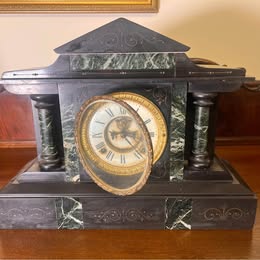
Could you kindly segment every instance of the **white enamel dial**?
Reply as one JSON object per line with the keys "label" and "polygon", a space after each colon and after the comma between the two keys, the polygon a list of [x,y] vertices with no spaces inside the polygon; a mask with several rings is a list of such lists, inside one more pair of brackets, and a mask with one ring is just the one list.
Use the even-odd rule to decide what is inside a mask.
{"label": "white enamel dial", "polygon": [[142,135],[140,129],[135,121],[126,109],[114,103],[109,103],[102,106],[95,111],[95,113],[89,122],[89,136],[90,144],[95,154],[101,159],[110,165],[128,167],[138,164],[144,160],[145,154],[145,148],[143,144]]}

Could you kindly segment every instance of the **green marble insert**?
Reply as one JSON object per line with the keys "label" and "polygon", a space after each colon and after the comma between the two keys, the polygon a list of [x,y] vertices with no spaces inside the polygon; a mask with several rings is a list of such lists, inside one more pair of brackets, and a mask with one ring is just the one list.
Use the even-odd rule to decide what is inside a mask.
{"label": "green marble insert", "polygon": [[77,154],[75,137],[74,134],[74,125],[75,115],[74,100],[72,96],[68,96],[71,98],[66,98],[66,95],[63,95],[61,91],[60,94],[60,109],[61,113],[62,131],[63,138],[64,154],[65,167],[66,181],[69,182],[79,182],[80,180],[80,176],[79,172],[80,168],[80,164],[79,159]]}
{"label": "green marble insert", "polygon": [[175,84],[172,92],[171,113],[170,137],[170,181],[180,181],[183,179],[184,163],[184,158],[185,138],[186,116],[187,91],[187,86],[186,82],[182,82],[184,83],[179,83]]}
{"label": "green marble insert", "polygon": [[165,228],[170,230],[179,229],[191,229],[192,208],[192,199],[182,198],[168,198],[166,201],[166,215]]}
{"label": "green marble insert", "polygon": [[76,55],[70,56],[70,68],[72,71],[107,70],[134,70],[157,69],[174,69],[175,65],[174,54],[172,53],[132,53],[128,54],[120,53],[122,54],[115,53],[107,54],[88,54]]}
{"label": "green marble insert", "polygon": [[78,198],[66,197],[62,197],[64,198],[57,198],[55,202],[56,214],[58,225],[58,229],[82,229],[84,228],[83,217],[82,204],[79,200]]}

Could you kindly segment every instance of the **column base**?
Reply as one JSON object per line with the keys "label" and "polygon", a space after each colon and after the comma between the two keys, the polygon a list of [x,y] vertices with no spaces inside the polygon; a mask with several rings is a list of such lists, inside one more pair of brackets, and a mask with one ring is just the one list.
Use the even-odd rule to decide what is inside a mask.
{"label": "column base", "polygon": [[62,169],[61,164],[62,166],[62,162],[60,158],[55,158],[57,159],[40,159],[39,162],[39,167],[41,171],[45,171],[48,172],[57,170],[61,170]]}
{"label": "column base", "polygon": [[198,181],[216,181],[227,182],[231,182],[234,180],[230,171],[226,171],[223,165],[223,163],[219,158],[215,156],[210,166],[209,167],[201,168],[192,167],[188,164],[184,169],[184,178],[185,180]]}
{"label": "column base", "polygon": [[207,152],[206,152],[202,154],[192,154],[189,159],[189,165],[188,167],[192,170],[197,170],[197,171],[201,170],[208,169],[211,163],[211,160],[210,160]]}

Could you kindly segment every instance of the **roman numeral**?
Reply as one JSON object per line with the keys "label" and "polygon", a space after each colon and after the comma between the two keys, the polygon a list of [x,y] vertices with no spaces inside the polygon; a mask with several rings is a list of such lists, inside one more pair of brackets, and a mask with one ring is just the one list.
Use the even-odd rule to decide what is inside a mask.
{"label": "roman numeral", "polygon": [[103,125],[105,125],[105,123],[100,121],[93,121],[96,123]]}
{"label": "roman numeral", "polygon": [[97,134],[93,134],[92,137],[93,138],[102,138],[102,133],[95,133]]}
{"label": "roman numeral", "polygon": [[106,113],[111,117],[114,117],[114,114],[110,108],[106,108],[108,109],[105,109]]}
{"label": "roman numeral", "polygon": [[136,112],[138,112],[140,108],[140,105],[136,110]]}
{"label": "roman numeral", "polygon": [[106,160],[107,159],[111,161],[113,160],[114,154],[112,151],[109,151],[106,156]]}
{"label": "roman numeral", "polygon": [[136,150],[134,153],[135,156],[139,159],[143,158],[142,157],[142,155]]}
{"label": "roman numeral", "polygon": [[145,124],[149,124],[151,121],[151,119],[146,119],[148,120],[144,121]]}
{"label": "roman numeral", "polygon": [[121,154],[120,156],[120,160],[121,164],[125,164],[126,162],[126,160],[125,155]]}
{"label": "roman numeral", "polygon": [[122,107],[120,107],[120,113],[122,114],[126,114],[127,111],[125,111],[127,110]]}
{"label": "roman numeral", "polygon": [[105,145],[105,143],[104,142],[100,142],[100,143],[96,145],[96,149],[98,149],[98,150],[103,148]]}

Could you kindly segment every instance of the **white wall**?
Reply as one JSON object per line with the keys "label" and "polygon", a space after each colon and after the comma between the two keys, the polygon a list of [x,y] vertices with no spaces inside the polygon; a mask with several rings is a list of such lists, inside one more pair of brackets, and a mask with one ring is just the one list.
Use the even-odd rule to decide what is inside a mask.
{"label": "white wall", "polygon": [[48,14],[6,15],[0,15],[0,73],[8,70],[23,69],[46,66],[51,64],[58,56],[51,50],[79,36],[119,17],[124,17],[134,21],[192,47],[188,54],[191,57],[201,57],[211,59],[220,63],[231,66],[247,68],[248,74],[256,76],[260,79],[260,0],[219,0],[161,0],[159,13],[155,14],[68,14],[64,15],[60,14],[52,15]]}

